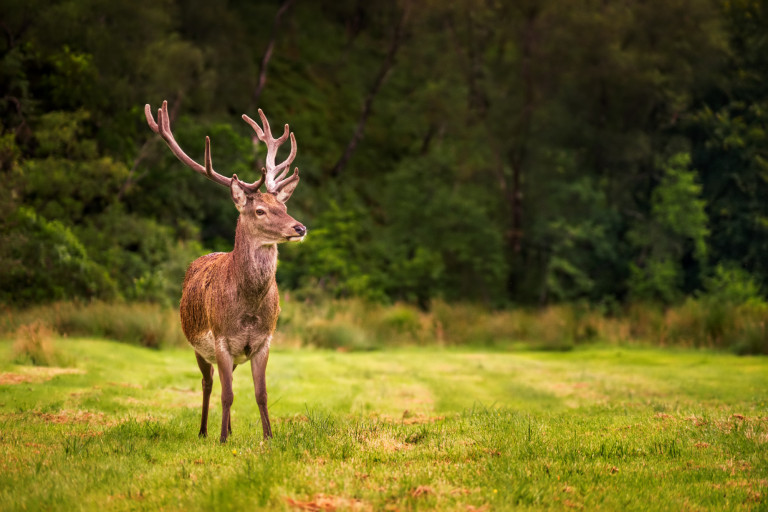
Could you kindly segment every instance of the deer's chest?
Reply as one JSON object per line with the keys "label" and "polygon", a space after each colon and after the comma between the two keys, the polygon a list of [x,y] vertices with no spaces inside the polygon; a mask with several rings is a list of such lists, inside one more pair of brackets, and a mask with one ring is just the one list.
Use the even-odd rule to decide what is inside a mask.
{"label": "deer's chest", "polygon": [[255,354],[268,347],[272,337],[272,329],[260,318],[246,318],[240,325],[238,332],[232,333],[227,338],[228,348],[235,364],[240,364],[252,358]]}
{"label": "deer's chest", "polygon": [[264,349],[268,350],[274,328],[275,320],[255,315],[247,315],[232,323],[230,328],[222,330],[216,333],[210,330],[190,341],[198,353],[211,363],[216,365],[216,353],[220,351],[227,352],[231,357],[234,364],[241,364],[246,362]]}

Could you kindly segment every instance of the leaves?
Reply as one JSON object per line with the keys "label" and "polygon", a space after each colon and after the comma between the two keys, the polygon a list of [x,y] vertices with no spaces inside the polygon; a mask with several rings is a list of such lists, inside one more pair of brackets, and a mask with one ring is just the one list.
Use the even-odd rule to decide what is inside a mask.
{"label": "leaves", "polygon": [[[264,108],[276,128],[288,121],[297,135],[302,182],[290,204],[291,214],[311,229],[305,244],[282,248],[279,281],[302,294],[357,295],[378,301],[407,301],[426,307],[434,299],[480,301],[492,305],[580,300],[612,302],[631,296],[670,302],[701,289],[717,264],[743,267],[763,289],[768,282],[768,162],[766,20],[758,4],[741,0],[720,5],[701,0],[608,4],[591,0],[579,3],[437,2],[409,6],[407,18],[400,3],[344,2],[331,6],[299,1],[281,14],[279,30],[268,29],[280,5],[264,2],[185,2],[65,0],[52,5],[34,0],[7,6],[0,55],[0,172],[6,185],[0,193],[3,236],[37,240],[44,223],[57,222],[55,231],[73,235],[89,260],[107,271],[123,297],[173,303],[178,292],[176,281],[190,259],[207,250],[230,250],[237,216],[228,194],[182,166],[146,127],[141,106],[169,100],[174,131],[189,156],[201,160],[205,135],[211,137],[214,165],[221,173],[255,179],[264,156],[238,115]],[[34,237],[10,220],[22,207],[38,216]],[[365,124],[338,180],[333,166],[342,159],[362,112]],[[269,77],[257,94],[259,62],[269,50]],[[91,296],[73,284],[64,296]]]}

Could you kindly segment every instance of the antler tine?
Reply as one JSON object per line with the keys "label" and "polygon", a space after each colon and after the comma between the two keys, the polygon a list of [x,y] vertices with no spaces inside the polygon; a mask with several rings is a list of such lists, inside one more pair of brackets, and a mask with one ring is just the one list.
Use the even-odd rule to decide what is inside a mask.
{"label": "antler tine", "polygon": [[264,132],[260,126],[251,118],[248,115],[244,114],[241,117],[245,122],[249,124],[256,133],[258,138],[263,141],[265,136]]}
{"label": "antler tine", "polygon": [[[211,178],[213,173],[212,162],[210,148],[210,137],[206,135],[205,142],[204,158],[205,162],[205,169],[207,177]],[[233,174],[233,178],[237,175]]]}
{"label": "antler tine", "polygon": [[[276,140],[272,134],[270,125],[263,111],[259,108],[258,112],[262,122],[263,128],[246,114],[241,117],[254,129],[258,138],[267,145],[266,168],[265,180],[268,192],[276,193],[294,180],[294,176],[298,176],[297,170],[288,178],[285,177],[290,170],[290,166],[295,158],[297,151],[297,146],[294,134],[291,132],[288,124],[285,125],[283,134]],[[291,150],[289,155],[286,160],[278,165],[274,164],[279,147],[290,137],[291,143]]]}
{"label": "antler tine", "polygon": [[266,172],[263,167],[261,170],[261,175],[259,179],[255,182],[251,183],[246,183],[239,181],[240,185],[245,189],[250,192],[256,192],[264,183],[266,179]]}
{"label": "antler tine", "polygon": [[145,115],[150,129],[161,136],[174,154],[180,161],[195,171],[205,176],[211,180],[223,186],[229,187],[233,178],[227,178],[214,171],[212,165],[210,151],[210,139],[206,136],[205,157],[205,166],[199,164],[189,157],[181,148],[176,141],[171,131],[169,117],[167,107],[167,101],[163,101],[162,107],[158,111],[157,123],[153,118],[151,112],[151,105],[145,104]]}
{"label": "antler tine", "polygon": [[[291,146],[291,150],[289,156],[280,164],[275,167],[274,171],[277,173],[285,169],[289,170],[291,164],[295,158],[297,151],[297,147],[294,134],[290,133]],[[286,130],[288,130],[288,126],[286,123]]]}
{"label": "antler tine", "polygon": [[[267,119],[264,113],[263,113],[262,109],[258,109],[258,113],[261,119],[263,124],[265,137],[268,139],[273,139],[271,132],[271,128]],[[266,140],[262,139],[263,140],[266,142]]]}
{"label": "antler tine", "polygon": [[159,128],[152,115],[151,110],[151,106],[147,103],[144,110],[146,119],[149,126],[152,131],[159,134]]}

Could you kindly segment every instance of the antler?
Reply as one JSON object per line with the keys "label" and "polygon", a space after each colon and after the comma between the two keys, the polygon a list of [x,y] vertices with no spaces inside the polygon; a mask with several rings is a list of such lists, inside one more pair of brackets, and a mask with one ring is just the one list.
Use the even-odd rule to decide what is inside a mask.
{"label": "antler", "polygon": [[[276,195],[282,191],[283,195],[290,196],[299,179],[298,168],[294,168],[294,173],[287,177],[291,164],[296,156],[297,148],[294,134],[289,132],[289,125],[285,124],[284,133],[276,140],[272,135],[270,126],[266,117],[260,108],[258,112],[263,124],[263,129],[252,119],[245,114],[241,117],[251,126],[256,133],[258,138],[266,144],[267,149],[265,177],[267,191]],[[287,159],[277,166],[275,161],[278,149],[288,138],[290,133],[291,150]]]}
{"label": "antler", "polygon": [[249,192],[253,192],[258,190],[265,180],[265,173],[262,169],[262,175],[260,179],[253,183],[245,183],[238,179],[234,174],[232,178],[228,178],[218,173],[213,169],[212,164],[210,148],[210,138],[206,135],[205,144],[205,166],[201,165],[189,157],[180,147],[172,134],[167,107],[167,101],[163,101],[162,108],[158,109],[158,120],[156,124],[151,112],[151,108],[149,104],[145,104],[145,115],[150,128],[161,136],[165,141],[175,156],[183,163],[195,171],[205,176],[209,179],[219,184],[229,188],[233,179],[236,179],[241,187]]}

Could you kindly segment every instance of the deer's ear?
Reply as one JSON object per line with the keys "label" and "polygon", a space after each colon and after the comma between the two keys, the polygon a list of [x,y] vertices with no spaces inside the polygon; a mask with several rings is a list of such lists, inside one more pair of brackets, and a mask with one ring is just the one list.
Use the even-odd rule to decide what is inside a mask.
{"label": "deer's ear", "polygon": [[299,182],[299,177],[296,173],[294,179],[281,188],[278,192],[275,193],[276,198],[282,203],[285,203],[291,196],[297,186]]}
{"label": "deer's ear", "polygon": [[231,195],[236,207],[238,211],[242,212],[246,205],[247,201],[247,194],[240,185],[236,175],[233,175],[232,180],[230,185]]}

